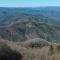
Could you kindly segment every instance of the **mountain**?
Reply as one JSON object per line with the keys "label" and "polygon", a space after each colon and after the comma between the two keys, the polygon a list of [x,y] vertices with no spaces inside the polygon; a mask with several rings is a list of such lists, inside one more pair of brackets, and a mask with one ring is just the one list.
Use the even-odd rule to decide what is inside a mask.
{"label": "mountain", "polygon": [[60,36],[59,38],[60,34],[60,27],[52,25],[53,24],[41,23],[43,22],[38,23],[38,22],[27,21],[23,22],[25,21],[21,22],[18,22],[14,24],[8,25],[9,26],[0,27],[0,36],[5,39],[15,41],[23,41],[36,38],[41,38],[46,40],[50,42],[52,41],[55,42],[59,42]]}
{"label": "mountain", "polygon": [[50,42],[57,42],[55,43],[60,42],[59,39],[60,41],[60,7],[44,7],[30,8],[10,8],[0,7],[0,37],[1,37],[8,40],[17,41],[23,41],[36,38],[41,38],[46,40]]}
{"label": "mountain", "polygon": [[48,20],[48,22],[54,24],[52,23],[59,24],[60,24],[59,22],[60,18],[60,7],[45,7],[31,8],[10,8],[0,7],[0,26],[3,25],[7,25],[12,23],[13,21],[13,23],[17,21],[20,21],[28,19],[30,17],[34,19],[36,21],[40,21],[45,22],[43,21]]}

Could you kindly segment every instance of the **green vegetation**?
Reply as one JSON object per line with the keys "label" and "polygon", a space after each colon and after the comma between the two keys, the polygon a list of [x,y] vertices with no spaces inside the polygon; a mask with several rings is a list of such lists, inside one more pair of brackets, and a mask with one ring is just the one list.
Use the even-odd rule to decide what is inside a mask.
{"label": "green vegetation", "polygon": [[57,51],[59,54],[60,50],[60,45],[57,45]]}
{"label": "green vegetation", "polygon": [[[46,8],[41,9],[43,8],[0,8],[0,35],[2,38],[14,41],[24,41],[28,39],[29,37],[29,39],[34,38],[41,38],[46,40],[50,42],[52,42],[53,39],[53,42],[58,43],[60,42],[60,20],[59,22],[60,18],[59,15],[60,17],[59,12],[60,14],[59,10],[60,11],[58,6],[57,11],[54,7],[53,10],[51,6],[50,8],[49,6],[50,10]],[[10,32],[7,32],[4,30],[8,29]],[[52,12],[50,11],[54,11],[54,15]],[[13,32],[13,34],[10,33]],[[30,27],[31,25],[31,28],[29,28]],[[28,27],[27,26],[28,24]]]}
{"label": "green vegetation", "polygon": [[51,45],[49,49],[49,50],[48,54],[51,55],[55,54],[54,53],[54,47]]}
{"label": "green vegetation", "polygon": [[[52,42],[53,39],[53,42],[56,42],[57,43],[57,42],[60,42],[60,30],[57,28],[57,26],[51,25],[46,23],[38,23],[38,22],[33,22],[33,19],[32,22],[30,22],[32,25],[31,28],[30,27],[27,27],[27,25],[30,26],[29,24],[29,21],[23,21],[23,22],[20,22],[12,25],[11,27],[9,26],[9,27],[5,27],[4,29],[2,28],[0,29],[0,32],[3,34],[0,34],[2,38],[3,37],[3,38],[6,38],[13,41],[15,40],[16,41],[17,40],[17,41],[22,41],[28,39],[28,38],[31,39],[31,38],[38,38],[38,37],[47,40],[47,41]],[[6,31],[4,32],[5,29],[7,29],[10,30],[10,32],[6,32]],[[7,38],[8,36],[9,38]],[[13,32],[12,31],[13,31]],[[12,33],[11,32],[12,32]]]}
{"label": "green vegetation", "polygon": [[59,54],[60,54],[60,45],[54,45],[56,46],[51,45],[49,48],[49,50],[48,54],[52,56],[52,55]]}

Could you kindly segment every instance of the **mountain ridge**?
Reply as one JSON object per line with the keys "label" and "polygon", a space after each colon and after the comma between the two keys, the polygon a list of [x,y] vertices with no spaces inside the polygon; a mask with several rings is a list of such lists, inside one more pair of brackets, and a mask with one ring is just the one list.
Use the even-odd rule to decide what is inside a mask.
{"label": "mountain ridge", "polygon": [[53,39],[53,42],[59,42],[60,38],[59,35],[60,37],[60,7],[47,7],[33,8],[2,8],[4,7],[0,8],[0,36],[5,39],[11,40],[15,41],[13,40],[18,41],[22,40],[20,41],[26,40],[37,37],[40,38],[47,40],[51,42]]}

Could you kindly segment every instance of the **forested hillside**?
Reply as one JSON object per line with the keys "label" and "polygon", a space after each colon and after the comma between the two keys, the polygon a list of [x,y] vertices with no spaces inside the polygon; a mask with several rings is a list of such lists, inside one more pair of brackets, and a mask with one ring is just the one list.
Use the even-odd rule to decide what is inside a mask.
{"label": "forested hillside", "polygon": [[16,41],[24,41],[30,39],[37,38],[41,38],[46,40],[50,42],[53,42],[51,41],[56,42],[60,42],[59,39],[60,41],[60,7],[45,7],[31,8],[6,8],[0,7],[0,36],[5,39]]}

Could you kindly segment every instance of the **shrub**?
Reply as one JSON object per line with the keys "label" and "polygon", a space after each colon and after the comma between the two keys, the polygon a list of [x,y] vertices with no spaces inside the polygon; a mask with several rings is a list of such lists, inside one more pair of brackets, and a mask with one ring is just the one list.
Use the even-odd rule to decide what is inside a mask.
{"label": "shrub", "polygon": [[12,50],[9,46],[5,45],[6,46],[1,45],[0,48],[0,60],[22,60],[22,56],[19,52]]}
{"label": "shrub", "polygon": [[54,53],[54,47],[51,45],[49,49],[49,55],[53,55]]}
{"label": "shrub", "polygon": [[57,52],[60,52],[60,45],[57,45]]}

